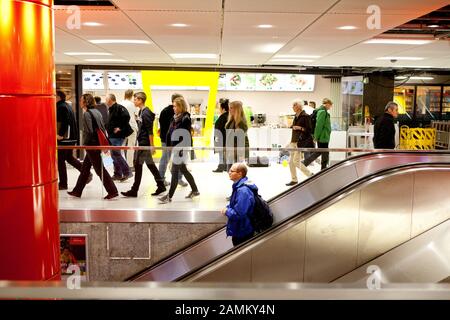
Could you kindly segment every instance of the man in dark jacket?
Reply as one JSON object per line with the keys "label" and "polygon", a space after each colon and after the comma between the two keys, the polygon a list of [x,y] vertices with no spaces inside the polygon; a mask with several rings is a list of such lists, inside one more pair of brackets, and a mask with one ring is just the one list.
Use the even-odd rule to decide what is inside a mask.
{"label": "man in dark jacket", "polygon": [[[220,99],[220,110],[221,114],[215,123],[215,136],[214,143],[215,147],[226,147],[226,131],[225,126],[228,120],[229,110],[229,99]],[[225,153],[223,150],[219,150],[219,164],[217,168],[212,172],[221,172],[226,171],[227,167],[226,164]]]}
{"label": "man in dark jacket", "polygon": [[228,218],[226,230],[228,236],[232,236],[232,240],[234,247],[253,237],[254,233],[253,227],[251,223],[250,216],[253,212],[255,201],[253,190],[259,190],[254,184],[249,182],[247,176],[247,166],[243,163],[234,163],[229,171],[229,176],[233,183],[232,187],[233,191],[230,199],[230,203],[220,212]]}
{"label": "man in dark jacket", "polygon": [[[113,146],[122,146],[126,137],[127,137],[133,132],[129,123],[130,119],[129,111],[124,106],[117,104],[115,95],[109,93],[106,97],[106,104],[109,109],[108,124],[107,122],[106,127],[110,141]],[[114,170],[113,180],[125,181],[132,176],[131,170],[121,152],[122,151],[112,151],[111,156],[113,160]]]}
{"label": "man in dark jacket", "polygon": [[375,149],[395,149],[395,132],[394,119],[398,117],[398,104],[390,100],[385,107],[385,113],[376,120],[374,127],[374,137],[373,139]]}
{"label": "man in dark jacket", "polygon": [[[154,177],[157,184],[157,190],[150,195],[154,196],[158,195],[166,191],[163,180],[153,160],[152,155],[156,152],[152,147],[152,150],[139,150],[135,152],[134,160],[135,176],[134,183],[130,190],[126,192],[122,192],[122,195],[129,197],[137,197],[142,177],[143,163],[145,162]],[[139,146],[154,146],[153,135],[153,126],[155,115],[149,108],[145,106],[146,96],[145,92],[138,92],[134,94],[134,100],[135,106],[139,108],[138,126],[137,141]]]}
{"label": "man in dark jacket", "polygon": [[[61,91],[57,91],[56,95],[57,105],[56,103],[57,126],[57,141],[59,146],[76,145],[79,137],[79,133],[75,117],[71,108],[66,102],[66,95]],[[67,172],[66,161],[76,169],[81,172],[82,164],[80,161],[73,156],[73,150],[58,150],[58,164],[59,184],[58,186],[59,190],[68,190],[67,179]],[[88,179],[88,184],[92,179],[92,175],[91,173]]]}
{"label": "man in dark jacket", "polygon": [[106,125],[108,121],[108,108],[105,103],[102,103],[101,101],[101,97],[97,96],[95,96],[94,99],[96,103],[95,108],[96,109],[101,113],[103,121],[104,124]]}
{"label": "man in dark jacket", "polygon": [[[174,92],[171,97],[172,104],[164,108],[161,112],[159,118],[160,132],[160,136],[162,147],[167,147],[167,134],[169,130],[171,122],[174,116],[173,104],[174,100],[180,97],[184,97],[180,94]],[[166,186],[171,184],[165,180],[165,175],[169,161],[170,161],[171,153],[169,150],[164,149],[159,163],[159,171],[160,175],[163,179]],[[179,179],[178,183],[182,186],[187,186],[186,182],[182,180],[182,175],[180,171]]]}

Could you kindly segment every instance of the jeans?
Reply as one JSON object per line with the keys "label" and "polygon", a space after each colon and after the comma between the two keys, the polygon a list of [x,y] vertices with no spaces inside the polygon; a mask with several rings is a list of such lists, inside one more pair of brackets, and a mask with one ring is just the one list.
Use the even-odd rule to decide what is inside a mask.
{"label": "jeans", "polygon": [[169,198],[172,198],[178,185],[178,181],[177,176],[179,177],[181,172],[184,176],[185,176],[192,190],[192,191],[197,192],[198,190],[197,186],[194,179],[192,175],[188,170],[185,163],[177,164],[172,163],[172,178],[169,193]]}
{"label": "jeans", "polygon": [[151,152],[148,150],[138,150],[135,154],[134,164],[135,172],[135,176],[134,183],[131,190],[138,192],[142,177],[143,163],[145,163],[151,172],[157,184],[158,188],[164,188],[164,181],[161,177],[155,164],[153,160]]}
{"label": "jeans", "polygon": [[[321,168],[322,170],[326,168],[328,164],[329,158],[329,152],[311,152],[310,154],[306,155],[305,154],[305,159],[303,162],[305,166],[307,166],[320,156],[321,156]],[[328,148],[329,143],[327,141],[326,143],[318,142],[318,148]]]}
{"label": "jeans", "polygon": [[[113,161],[114,169],[114,176],[121,177],[127,177],[129,176],[131,172],[129,167],[125,159],[122,155],[120,150],[116,150],[111,152],[111,156]],[[125,139],[121,138],[110,138],[111,144],[114,146],[122,146]]]}
{"label": "jeans", "polygon": [[[167,170],[168,164],[170,160],[171,156],[171,151],[167,149],[163,149],[162,151],[162,155],[159,164],[159,173],[163,180],[165,180],[165,174]],[[183,175],[181,171],[179,171],[178,174],[178,181],[181,181]],[[162,147],[166,147],[167,146],[166,143],[162,142]]]}

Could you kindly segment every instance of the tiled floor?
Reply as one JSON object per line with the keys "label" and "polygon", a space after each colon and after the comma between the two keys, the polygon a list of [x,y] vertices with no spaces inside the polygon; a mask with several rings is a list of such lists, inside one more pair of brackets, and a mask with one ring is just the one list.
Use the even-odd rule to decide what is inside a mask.
{"label": "tiled floor", "polygon": [[[66,191],[59,191],[60,209],[138,209],[197,210],[219,210],[227,204],[226,197],[231,194],[231,187],[232,183],[229,179],[227,173],[215,173],[211,171],[218,166],[214,163],[209,162],[205,163],[190,163],[188,167],[193,175],[201,195],[192,200],[183,198],[190,192],[190,186],[184,187],[178,186],[171,203],[165,204],[159,204],[158,199],[150,195],[156,188],[155,182],[149,170],[144,166],[143,177],[138,198],[126,198],[121,196],[112,200],[102,200],[106,193],[99,178],[95,174],[92,182],[86,186],[81,198],[74,198],[68,195]],[[258,187],[263,198],[268,199],[289,188],[284,185],[291,180],[289,168],[277,163],[272,163],[268,168],[249,168],[248,176]],[[78,171],[68,166],[69,190],[73,188],[78,177]],[[124,183],[116,182],[119,192],[129,190],[133,182],[133,177]],[[310,166],[311,171],[317,172],[321,166],[315,163]],[[300,181],[306,178],[298,169],[298,177]],[[112,173],[112,166],[107,166],[108,171]],[[166,179],[171,177],[167,173]]]}

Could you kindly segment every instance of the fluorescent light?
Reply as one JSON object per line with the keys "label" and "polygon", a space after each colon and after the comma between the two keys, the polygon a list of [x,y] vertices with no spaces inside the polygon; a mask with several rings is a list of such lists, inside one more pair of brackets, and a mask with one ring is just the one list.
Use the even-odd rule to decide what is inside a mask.
{"label": "fluorescent light", "polygon": [[427,25],[427,27],[434,28],[438,28],[441,26],[436,24],[430,24],[432,25]]}
{"label": "fluorescent light", "polygon": [[255,49],[259,52],[266,53],[274,53],[281,49],[281,48],[285,45],[281,43],[267,43],[269,44],[262,45],[257,48],[259,49]]}
{"label": "fluorescent light", "polygon": [[342,27],[337,27],[337,29],[342,30],[354,30],[358,28],[355,26],[340,26]]}
{"label": "fluorescent light", "polygon": [[315,60],[305,59],[281,59],[276,58],[269,60],[272,62],[312,62]]}
{"label": "fluorescent light", "polygon": [[64,54],[71,56],[81,56],[85,55],[92,56],[109,56],[113,55],[111,53],[103,52],[65,52]]}
{"label": "fluorescent light", "polygon": [[427,44],[432,42],[432,40],[411,39],[383,39],[379,38],[377,39],[373,39],[363,42],[366,44],[390,44],[409,45],[420,45]]}
{"label": "fluorescent light", "polygon": [[[425,76],[411,76],[410,78],[409,76],[409,80],[433,80],[434,78],[435,77]],[[398,76],[394,78],[397,80],[404,80],[408,78],[408,77],[404,76]]]}
{"label": "fluorescent light", "polygon": [[423,60],[426,58],[420,57],[378,57],[380,58],[376,58],[376,60],[399,60],[416,61]]}
{"label": "fluorescent light", "polygon": [[316,55],[276,55],[275,58],[279,58],[296,59],[302,59],[304,58],[309,59],[307,58],[314,59],[319,58],[322,56]]}
{"label": "fluorescent light", "polygon": [[85,59],[85,61],[92,62],[125,62],[128,60],[120,59]]}
{"label": "fluorescent light", "polygon": [[173,23],[175,24],[171,24],[170,26],[177,27],[186,27],[189,25],[182,23]]}
{"label": "fluorescent light", "polygon": [[87,26],[94,27],[98,26],[102,26],[103,25],[102,23],[92,22],[86,22],[82,23],[82,25]]}
{"label": "fluorescent light", "polygon": [[213,59],[217,58],[217,55],[208,53],[206,54],[188,53],[174,53],[169,55],[172,56],[170,57],[177,59],[185,59],[194,58],[209,59]]}
{"label": "fluorescent light", "polygon": [[99,39],[95,40],[90,40],[88,41],[94,44],[150,44],[150,41],[144,40],[135,40],[117,39]]}
{"label": "fluorescent light", "polygon": [[267,24],[263,24],[259,25],[256,27],[265,29],[272,28],[273,28],[273,25]]}

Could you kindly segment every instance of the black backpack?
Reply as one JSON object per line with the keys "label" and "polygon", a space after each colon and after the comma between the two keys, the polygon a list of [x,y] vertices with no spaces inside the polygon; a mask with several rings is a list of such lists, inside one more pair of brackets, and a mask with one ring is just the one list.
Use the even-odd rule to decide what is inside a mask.
{"label": "black backpack", "polygon": [[257,233],[263,232],[272,226],[273,222],[273,213],[268,204],[258,193],[257,191],[253,189],[248,185],[244,184],[246,186],[253,192],[254,196],[255,202],[252,214],[249,217],[254,230]]}
{"label": "black backpack", "polygon": [[317,115],[318,109],[314,109],[313,113],[311,114],[311,118],[312,132],[311,130],[312,135],[314,135],[316,124],[317,119]]}

